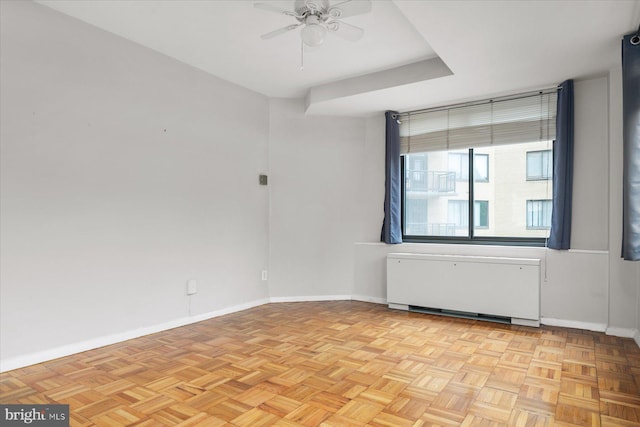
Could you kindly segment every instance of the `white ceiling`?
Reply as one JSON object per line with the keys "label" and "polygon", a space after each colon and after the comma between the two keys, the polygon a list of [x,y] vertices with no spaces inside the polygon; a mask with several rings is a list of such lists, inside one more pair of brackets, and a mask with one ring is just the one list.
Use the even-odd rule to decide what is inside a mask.
{"label": "white ceiling", "polygon": [[[253,1],[193,0],[38,0],[42,4],[133,41],[229,81],[271,97],[306,97],[312,89],[332,94],[310,102],[307,113],[360,115],[389,109],[404,110],[534,89],[554,85],[567,78],[579,78],[601,74],[620,64],[620,38],[635,29],[640,22],[640,0],[572,1],[464,1],[374,0],[370,14],[345,18],[345,22],[365,28],[365,35],[359,42],[350,42],[333,36],[327,38],[325,44],[304,56],[305,68],[301,70],[299,28],[269,40],[260,40],[260,35],[296,22],[294,18],[253,8]],[[405,66],[438,57],[451,69],[452,75],[437,74],[408,80],[400,75],[412,67]],[[293,0],[259,0],[292,10]],[[353,86],[366,87],[364,91],[347,90]]]}

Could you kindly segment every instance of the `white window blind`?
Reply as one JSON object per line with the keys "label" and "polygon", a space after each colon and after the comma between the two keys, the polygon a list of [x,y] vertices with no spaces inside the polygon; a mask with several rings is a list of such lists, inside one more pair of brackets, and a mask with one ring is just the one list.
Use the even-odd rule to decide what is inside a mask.
{"label": "white window blind", "polygon": [[555,126],[557,90],[484,101],[456,106],[404,113],[399,116],[400,123],[401,154],[454,149],[464,149],[492,145],[555,140]]}

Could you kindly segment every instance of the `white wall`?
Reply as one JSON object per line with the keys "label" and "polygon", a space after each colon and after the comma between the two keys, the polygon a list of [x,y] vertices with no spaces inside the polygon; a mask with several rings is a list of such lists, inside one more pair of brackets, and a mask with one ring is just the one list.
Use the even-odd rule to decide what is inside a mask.
{"label": "white wall", "polygon": [[262,96],[226,82],[120,38],[31,2],[1,2],[1,44],[1,223],[0,354],[3,361],[55,348],[189,317],[185,280],[197,279],[199,292],[192,297],[191,314],[195,315],[254,302],[265,302],[269,291],[259,272],[268,265],[268,189],[258,185],[258,174],[267,171],[268,127],[268,100]]}
{"label": "white wall", "polygon": [[574,85],[575,130],[574,141],[574,175],[571,249],[608,250],[608,193],[609,189],[608,168],[608,78],[604,76],[585,80],[575,80]]}
{"label": "white wall", "polygon": [[362,239],[360,218],[362,214],[360,206],[361,171],[367,159],[364,154],[365,119],[343,118],[305,117],[303,100],[272,99],[270,103],[269,169],[270,173],[270,266],[269,281],[270,297],[277,299],[289,299],[304,296],[347,296],[351,294],[353,279],[353,243]]}

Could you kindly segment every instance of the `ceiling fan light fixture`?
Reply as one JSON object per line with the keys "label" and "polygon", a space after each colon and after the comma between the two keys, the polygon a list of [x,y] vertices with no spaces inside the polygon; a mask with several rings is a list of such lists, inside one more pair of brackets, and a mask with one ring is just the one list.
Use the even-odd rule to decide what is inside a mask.
{"label": "ceiling fan light fixture", "polygon": [[326,36],[327,30],[323,25],[316,23],[308,23],[301,29],[301,37],[304,44],[311,47],[316,47],[322,45]]}
{"label": "ceiling fan light fixture", "polygon": [[304,46],[313,48],[321,46],[324,42],[326,36],[329,32],[343,39],[354,42],[360,40],[365,32],[362,28],[342,22],[340,18],[350,17],[367,13],[371,11],[371,0],[293,0],[293,10],[289,10],[267,3],[254,3],[255,8],[295,18],[296,23],[270,32],[262,35],[262,39],[270,39],[300,27],[301,46],[304,53]]}

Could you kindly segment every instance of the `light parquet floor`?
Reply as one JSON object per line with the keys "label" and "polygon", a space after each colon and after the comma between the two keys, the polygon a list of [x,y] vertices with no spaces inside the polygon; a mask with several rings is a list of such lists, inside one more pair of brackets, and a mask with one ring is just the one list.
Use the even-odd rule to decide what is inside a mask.
{"label": "light parquet floor", "polygon": [[0,402],[5,403],[69,403],[72,426],[303,426],[369,426],[373,427],[476,426],[640,426],[640,350],[634,341],[585,331],[551,327],[531,328],[395,311],[381,305],[350,301],[270,304],[183,327],[1,374],[0,379]]}

